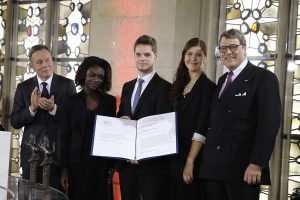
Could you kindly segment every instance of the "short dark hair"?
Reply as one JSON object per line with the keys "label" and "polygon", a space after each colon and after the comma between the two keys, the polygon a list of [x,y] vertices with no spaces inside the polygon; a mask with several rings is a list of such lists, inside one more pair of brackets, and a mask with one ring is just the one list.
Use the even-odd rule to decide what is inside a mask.
{"label": "short dark hair", "polygon": [[34,53],[37,51],[45,49],[46,50],[51,54],[51,53],[48,47],[45,45],[37,44],[39,45],[36,45],[32,46],[29,53],[29,56],[30,62],[33,54]]}
{"label": "short dark hair", "polygon": [[141,36],[135,41],[134,46],[134,51],[135,53],[136,46],[141,44],[142,45],[150,45],[152,47],[152,51],[155,53],[157,53],[157,44],[156,40],[152,37],[147,35],[143,35]]}
{"label": "short dark hair", "polygon": [[224,31],[221,35],[219,41],[219,45],[220,43],[220,42],[223,37],[227,39],[238,39],[241,45],[246,46],[246,40],[244,35],[240,30],[236,29],[231,29]]}
{"label": "short dark hair", "polygon": [[104,80],[101,86],[100,91],[102,93],[104,93],[110,90],[111,88],[112,78],[111,65],[104,59],[100,58],[96,56],[90,56],[85,58],[78,68],[75,78],[75,82],[76,86],[80,86],[82,88],[84,87],[87,71],[90,67],[95,66],[95,65],[100,67],[105,70],[105,75]]}

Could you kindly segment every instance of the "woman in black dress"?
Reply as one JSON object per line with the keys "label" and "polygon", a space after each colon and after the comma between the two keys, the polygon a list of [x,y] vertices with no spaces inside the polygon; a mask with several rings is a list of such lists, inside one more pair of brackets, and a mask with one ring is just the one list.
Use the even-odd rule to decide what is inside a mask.
{"label": "woman in black dress", "polygon": [[208,128],[209,114],[211,102],[211,99],[215,89],[215,85],[212,81],[208,79],[203,70],[204,68],[204,64],[207,54],[207,49],[205,43],[198,38],[193,38],[187,42],[183,50],[181,59],[175,75],[171,95],[174,109],[178,115],[178,141],[179,153],[172,158],[171,167],[171,200],[183,200],[181,199],[189,200],[200,199],[201,193],[198,175],[200,152],[202,146],[205,142],[205,136]]}
{"label": "woman in black dress", "polygon": [[91,156],[91,150],[94,127],[95,115],[111,116],[115,116],[116,112],[116,98],[106,93],[111,89],[111,66],[106,60],[93,56],[85,58],[79,67],[75,79],[75,84],[82,89],[79,93],[70,96],[65,103],[63,109],[63,120],[60,135],[60,149],[62,170],[61,182],[62,186],[68,191],[68,195],[71,200],[95,199],[104,200],[108,199],[107,188],[107,182],[109,166],[109,161],[104,158]]}

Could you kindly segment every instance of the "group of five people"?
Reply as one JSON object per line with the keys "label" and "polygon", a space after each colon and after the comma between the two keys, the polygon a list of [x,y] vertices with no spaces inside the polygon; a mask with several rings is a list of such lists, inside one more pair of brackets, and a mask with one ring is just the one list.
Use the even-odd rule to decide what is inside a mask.
{"label": "group of five people", "polygon": [[[145,35],[139,37],[134,44],[134,56],[138,77],[123,85],[119,109],[116,114],[116,98],[108,93],[112,85],[111,65],[105,60],[94,56],[86,57],[79,67],[75,79],[75,84],[80,87],[80,92],[76,94],[74,82],[53,73],[54,67],[49,49],[43,45],[33,46],[30,55],[30,65],[38,75],[19,84],[16,91],[10,124],[15,128],[25,127],[21,149],[21,164],[24,178],[29,179],[29,162],[30,151],[24,146],[30,134],[34,134],[38,140],[47,134],[52,142],[57,141],[57,163],[52,166],[50,186],[67,191],[71,200],[82,199],[109,199],[107,181],[110,167],[115,167],[119,173],[122,200],[184,200],[206,199],[211,200],[255,200],[259,198],[260,184],[270,184],[268,163],[273,149],[281,118],[281,107],[278,81],[275,75],[269,71],[255,66],[246,58],[246,41],[244,36],[239,30],[231,29],[222,33],[219,42],[220,59],[229,71],[220,77],[217,85],[206,77],[204,69],[207,52],[206,43],[198,38],[192,38],[186,43],[172,84],[162,78],[156,73],[154,66],[157,56],[157,46],[155,38]],[[91,156],[91,147],[96,115],[110,116],[136,120],[147,116],[166,113],[176,111],[178,118],[178,154],[139,161],[134,160],[120,161]],[[45,86],[50,96],[44,97],[43,92]],[[42,168],[38,167],[38,176],[41,180]]]}

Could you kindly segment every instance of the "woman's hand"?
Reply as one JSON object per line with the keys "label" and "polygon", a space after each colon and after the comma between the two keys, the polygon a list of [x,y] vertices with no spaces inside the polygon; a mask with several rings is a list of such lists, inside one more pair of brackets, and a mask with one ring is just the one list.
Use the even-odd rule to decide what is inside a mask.
{"label": "woman's hand", "polygon": [[191,160],[187,159],[183,172],[183,178],[184,182],[188,184],[192,182],[193,180],[193,174],[194,162]]}
{"label": "woman's hand", "polygon": [[62,186],[65,191],[67,191],[69,186],[68,181],[68,173],[67,169],[63,169],[62,172],[60,180]]}

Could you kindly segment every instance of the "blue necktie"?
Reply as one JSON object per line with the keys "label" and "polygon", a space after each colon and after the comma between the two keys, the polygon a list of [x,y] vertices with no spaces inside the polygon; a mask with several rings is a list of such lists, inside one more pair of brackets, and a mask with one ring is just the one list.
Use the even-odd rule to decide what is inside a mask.
{"label": "blue necktie", "polygon": [[46,86],[49,85],[45,82],[40,83],[44,86],[43,87],[42,91],[41,96],[46,98],[50,98],[50,96]]}
{"label": "blue necktie", "polygon": [[136,107],[140,97],[141,93],[142,85],[144,81],[143,79],[139,78],[138,81],[138,85],[134,98],[132,108],[132,113],[134,113]]}

